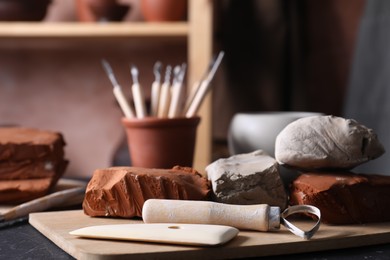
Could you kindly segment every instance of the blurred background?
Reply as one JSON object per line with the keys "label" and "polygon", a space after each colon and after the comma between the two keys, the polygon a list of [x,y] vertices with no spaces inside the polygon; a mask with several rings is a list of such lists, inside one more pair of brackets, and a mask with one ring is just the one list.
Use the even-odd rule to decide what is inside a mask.
{"label": "blurred background", "polygon": [[[387,146],[387,119],[389,111],[386,98],[388,77],[386,71],[390,58],[387,51],[389,18],[390,6],[386,0],[369,1],[361,0],[245,0],[213,0],[213,51],[225,50],[226,55],[213,83],[212,110],[212,120],[213,160],[228,155],[226,140],[229,123],[235,113],[257,111],[309,111],[354,118],[372,128],[379,134],[379,139]],[[149,93],[153,77],[152,68],[155,61],[159,60],[166,64],[179,64],[187,60],[187,42],[182,39],[166,41],[112,40],[103,39],[82,41],[62,40],[39,40],[5,37],[0,36],[0,125],[14,124],[62,131],[68,143],[66,150],[71,162],[67,175],[72,176],[78,175],[87,176],[92,174],[93,169],[111,165],[124,141],[124,133],[119,121],[121,113],[112,94],[112,88],[101,66],[100,59],[105,58],[110,62],[124,88],[130,86],[129,62],[139,66],[141,83]],[[73,1],[52,0],[49,4],[40,23],[76,22],[81,23],[91,18],[79,11],[81,0]],[[120,23],[148,22],[140,8],[140,0],[117,0],[119,4],[129,8],[118,13]],[[385,174],[388,158],[386,154],[375,165],[369,164],[361,170]],[[3,10],[2,4],[10,1],[0,1],[0,15]],[[105,18],[95,22],[107,22]]]}

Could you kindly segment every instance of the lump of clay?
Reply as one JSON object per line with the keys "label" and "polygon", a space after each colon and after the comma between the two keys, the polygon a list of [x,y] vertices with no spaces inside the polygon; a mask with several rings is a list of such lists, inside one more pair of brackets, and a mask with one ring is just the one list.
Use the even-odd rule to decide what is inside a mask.
{"label": "lump of clay", "polygon": [[321,218],[324,223],[335,224],[352,224],[390,221],[390,176],[356,174],[348,172],[327,172],[317,173],[306,173],[301,175],[292,183],[290,196],[291,204],[294,205],[306,204],[318,207],[321,211]]}
{"label": "lump of clay", "polygon": [[148,199],[171,199],[194,200],[207,200],[210,192],[210,184],[208,180],[199,173],[191,168],[177,166],[171,169],[154,169],[134,167],[114,167],[103,169],[97,169],[94,173],[87,187],[85,197],[83,203],[83,208],[86,215],[93,216],[121,217],[125,218],[138,217],[142,217],[142,209],[144,202]]}
{"label": "lump of clay", "polygon": [[373,130],[366,127],[351,119],[345,119],[340,117],[330,116],[314,116],[300,119],[291,123],[282,130],[276,138],[275,149],[275,158],[280,164],[303,170],[334,169],[349,169],[380,156],[385,152],[383,147]]}
{"label": "lump of clay", "polygon": [[48,193],[48,191],[51,186],[52,182],[52,178],[39,178],[37,179],[30,179],[14,180],[0,181],[0,203],[8,204],[12,204],[25,202],[30,200],[44,196]]}
{"label": "lump of clay", "polygon": [[250,153],[237,155],[224,159],[220,159],[207,166],[206,170],[208,177],[212,184],[213,195],[215,200],[222,203],[248,205],[255,204],[267,204],[273,206],[278,206],[284,209],[287,203],[287,195],[282,181],[279,174],[279,168],[276,160],[261,150]]}
{"label": "lump of clay", "polygon": [[65,141],[60,133],[30,128],[14,127],[0,127],[0,203],[14,204],[23,202],[37,198],[47,194],[52,187],[56,184],[58,180],[63,174],[69,162],[64,157],[64,151]]}

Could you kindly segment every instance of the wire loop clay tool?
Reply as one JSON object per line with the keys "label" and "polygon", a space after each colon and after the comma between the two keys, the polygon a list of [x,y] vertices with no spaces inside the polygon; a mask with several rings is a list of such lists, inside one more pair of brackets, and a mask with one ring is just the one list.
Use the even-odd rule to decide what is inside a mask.
{"label": "wire loop clay tool", "polygon": [[[250,205],[235,205],[206,201],[167,200],[161,199],[149,199],[144,204],[142,214],[143,219],[145,223],[180,223],[203,224],[214,224],[231,226],[240,229],[247,230],[270,231],[279,229],[281,224],[294,234],[305,239],[309,239],[318,231],[320,224],[321,214],[319,209],[313,206],[307,205],[302,205],[292,206],[288,208],[281,213],[279,207],[271,206],[266,204]],[[313,227],[307,231],[303,231],[288,221],[286,217],[298,213],[311,214],[316,216],[317,220]]]}

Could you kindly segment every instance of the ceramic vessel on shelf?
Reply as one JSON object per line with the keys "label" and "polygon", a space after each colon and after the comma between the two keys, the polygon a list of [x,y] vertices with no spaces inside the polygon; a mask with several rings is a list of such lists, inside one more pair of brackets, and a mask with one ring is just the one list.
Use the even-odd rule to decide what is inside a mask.
{"label": "ceramic vessel on shelf", "polygon": [[121,21],[128,12],[131,6],[121,4],[116,0],[76,0],[76,10],[78,19],[83,22],[116,21]]}
{"label": "ceramic vessel on shelf", "polygon": [[45,16],[47,11],[48,6],[51,4],[52,0],[33,0],[35,1],[29,0],[0,0],[0,21],[38,21],[42,20]]}
{"label": "ceramic vessel on shelf", "polygon": [[140,5],[141,11],[143,16],[146,21],[156,22],[171,21],[178,21],[186,19],[187,9],[187,0],[141,0]]}

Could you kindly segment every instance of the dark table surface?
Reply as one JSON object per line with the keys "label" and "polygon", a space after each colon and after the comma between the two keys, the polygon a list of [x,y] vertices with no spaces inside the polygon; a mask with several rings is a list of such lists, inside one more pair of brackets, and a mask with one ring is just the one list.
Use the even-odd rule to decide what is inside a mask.
{"label": "dark table surface", "polygon": [[[58,247],[33,227],[26,220],[10,226],[0,228],[0,259],[73,259],[71,256]],[[390,244],[384,244],[382,245],[378,245],[346,249],[325,251],[310,253],[291,255],[284,255],[265,258],[269,259],[310,259],[314,260],[343,259],[360,259],[371,260],[390,259]]]}

